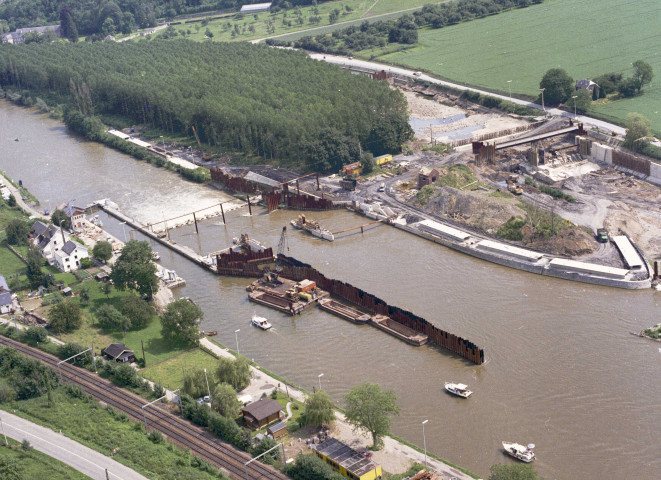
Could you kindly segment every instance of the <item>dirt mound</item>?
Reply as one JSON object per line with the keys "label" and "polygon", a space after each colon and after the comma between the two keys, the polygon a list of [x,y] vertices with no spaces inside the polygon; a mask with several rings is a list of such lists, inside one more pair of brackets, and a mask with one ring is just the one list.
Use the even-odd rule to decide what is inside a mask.
{"label": "dirt mound", "polygon": [[548,239],[541,238],[532,234],[531,228],[527,225],[521,229],[524,236],[523,245],[528,248],[558,255],[570,257],[578,256],[588,254],[595,251],[597,244],[593,237],[580,228],[576,227],[567,228],[562,230],[552,237]]}
{"label": "dirt mound", "polygon": [[490,196],[488,192],[464,192],[451,187],[443,187],[436,190],[436,194],[425,207],[425,211],[437,215],[446,215],[470,226],[494,235],[499,227],[513,216],[520,216],[525,217],[526,213],[514,204],[515,199]]}

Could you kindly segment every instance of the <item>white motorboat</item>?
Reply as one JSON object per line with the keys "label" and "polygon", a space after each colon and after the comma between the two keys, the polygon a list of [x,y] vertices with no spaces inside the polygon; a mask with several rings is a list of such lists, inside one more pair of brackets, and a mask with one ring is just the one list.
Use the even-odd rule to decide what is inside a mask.
{"label": "white motorboat", "polygon": [[536,458],[533,450],[536,446],[533,444],[528,444],[527,447],[516,443],[507,442],[503,441],[502,444],[505,451],[511,456],[521,461],[528,463],[532,462]]}
{"label": "white motorboat", "polygon": [[155,261],[159,261],[161,257],[160,256],[158,253],[158,252],[153,251],[152,254],[152,260]]}
{"label": "white motorboat", "polygon": [[463,398],[468,398],[472,393],[465,384],[445,382],[445,389],[449,392],[455,395],[459,396]]}
{"label": "white motorboat", "polygon": [[266,318],[253,314],[251,322],[254,326],[258,327],[264,330],[269,330],[272,326],[267,320]]}

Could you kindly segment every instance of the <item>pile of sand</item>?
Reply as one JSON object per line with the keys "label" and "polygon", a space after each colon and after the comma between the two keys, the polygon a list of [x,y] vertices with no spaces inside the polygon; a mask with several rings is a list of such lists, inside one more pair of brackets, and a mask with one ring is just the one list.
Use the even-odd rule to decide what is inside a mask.
{"label": "pile of sand", "polygon": [[572,257],[589,254],[595,251],[597,244],[594,238],[582,229],[577,227],[565,228],[549,239],[540,238],[532,232],[532,228],[527,225],[521,229],[524,235],[523,246],[530,249],[550,253],[561,256]]}

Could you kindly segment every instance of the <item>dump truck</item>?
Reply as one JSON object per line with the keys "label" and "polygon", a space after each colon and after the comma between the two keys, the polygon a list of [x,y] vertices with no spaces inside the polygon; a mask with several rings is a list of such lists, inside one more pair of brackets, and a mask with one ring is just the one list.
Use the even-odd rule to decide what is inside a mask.
{"label": "dump truck", "polygon": [[519,187],[518,182],[518,175],[510,174],[506,181],[507,185],[508,191],[516,195],[522,195],[523,191],[522,188]]}
{"label": "dump truck", "polygon": [[607,243],[609,240],[609,238],[607,230],[603,228],[599,228],[601,229],[597,229],[596,240],[601,243]]}

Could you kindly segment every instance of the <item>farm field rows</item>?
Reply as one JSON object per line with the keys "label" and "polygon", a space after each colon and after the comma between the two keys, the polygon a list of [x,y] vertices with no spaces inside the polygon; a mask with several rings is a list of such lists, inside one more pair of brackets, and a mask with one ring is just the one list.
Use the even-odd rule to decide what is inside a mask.
{"label": "farm field rows", "polygon": [[[235,15],[224,15],[220,18],[214,19],[204,26],[198,21],[179,24],[174,26],[180,33],[190,31],[187,35],[191,40],[204,41],[207,27],[213,35],[212,41],[247,41],[277,35],[292,34],[285,37],[290,40],[300,38],[304,36],[325,34],[354,24],[359,24],[376,16],[381,16],[375,20],[385,20],[398,17],[404,14],[395,12],[421,7],[426,4],[442,2],[425,0],[339,0],[329,2],[319,3],[317,7],[321,21],[316,24],[310,23],[309,18],[314,16],[314,7],[310,6],[299,8],[305,23],[299,24],[294,10],[282,11],[274,14],[269,12],[261,12],[254,14],[246,14],[240,19],[236,19]],[[341,12],[337,23],[329,24],[329,13],[336,9]],[[267,32],[267,22],[271,22],[274,28],[272,32]],[[239,32],[232,36],[235,24],[239,26]],[[291,26],[285,23],[291,22]],[[249,31],[252,25],[253,31]]]}
{"label": "farm field rows", "polygon": [[419,46],[410,50],[386,55],[380,59],[427,70],[449,80],[507,93],[510,79],[512,92],[536,96],[540,79],[548,69],[556,67],[563,68],[575,79],[588,77],[592,78],[608,72],[621,72],[626,76],[631,76],[631,63],[641,58],[652,66],[656,74],[643,96],[595,106],[593,111],[598,114],[609,115],[621,120],[631,111],[639,112],[651,119],[653,129],[661,131],[661,32],[658,27],[661,16],[661,3],[656,0],[603,0],[596,4],[579,0],[548,0],[542,4],[436,30],[420,30],[419,35]]}

